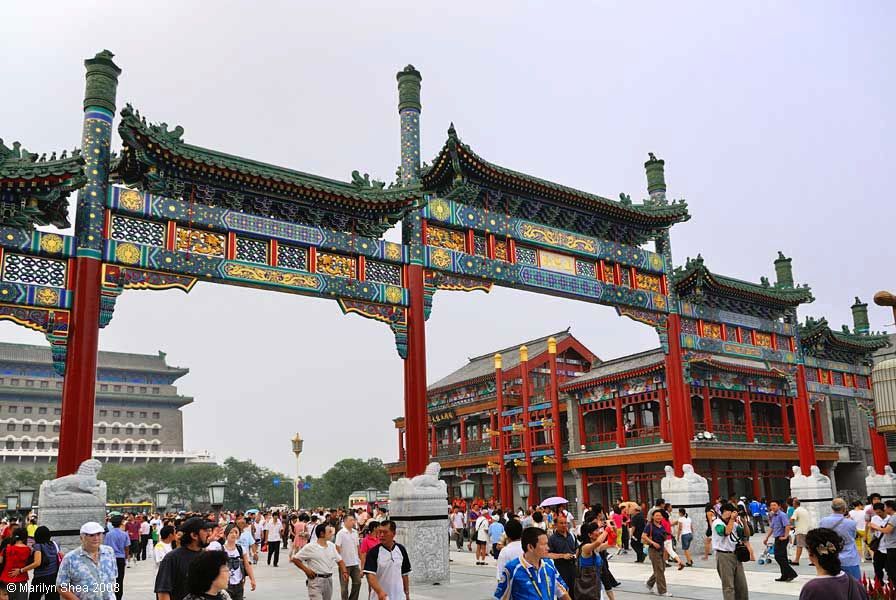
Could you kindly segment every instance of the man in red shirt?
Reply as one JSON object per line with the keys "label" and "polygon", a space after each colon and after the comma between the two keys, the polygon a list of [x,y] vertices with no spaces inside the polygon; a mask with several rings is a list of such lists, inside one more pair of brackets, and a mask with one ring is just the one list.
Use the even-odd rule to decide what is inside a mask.
{"label": "man in red shirt", "polygon": [[125,529],[128,535],[130,543],[129,557],[136,563],[140,558],[140,531],[142,516],[132,514],[127,520]]}

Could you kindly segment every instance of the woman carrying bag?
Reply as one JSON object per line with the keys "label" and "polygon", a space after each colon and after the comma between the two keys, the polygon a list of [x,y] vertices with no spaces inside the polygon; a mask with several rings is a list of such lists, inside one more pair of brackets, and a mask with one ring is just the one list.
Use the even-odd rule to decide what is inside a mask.
{"label": "woman carrying bag", "polygon": [[573,597],[577,600],[599,600],[602,596],[602,588],[600,575],[603,565],[603,560],[599,553],[607,547],[606,539],[608,535],[606,531],[601,532],[595,522],[582,524],[580,536],[581,544],[578,551],[578,569],[575,581]]}

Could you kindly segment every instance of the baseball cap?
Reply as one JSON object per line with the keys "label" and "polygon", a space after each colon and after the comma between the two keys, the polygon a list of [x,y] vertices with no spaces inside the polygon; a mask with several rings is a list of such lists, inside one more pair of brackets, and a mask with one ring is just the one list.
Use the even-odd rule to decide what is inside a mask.
{"label": "baseball cap", "polygon": [[212,529],[215,527],[215,523],[204,519],[200,517],[192,517],[185,520],[181,525],[179,531],[185,534],[196,533],[203,529]]}
{"label": "baseball cap", "polygon": [[81,526],[80,531],[80,535],[92,535],[105,532],[105,530],[99,523],[95,522],[86,522]]}

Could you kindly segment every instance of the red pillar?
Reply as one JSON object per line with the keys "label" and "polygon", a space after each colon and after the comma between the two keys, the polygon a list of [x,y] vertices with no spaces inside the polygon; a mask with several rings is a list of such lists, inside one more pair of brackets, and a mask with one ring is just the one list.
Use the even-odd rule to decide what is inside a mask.
{"label": "red pillar", "polygon": [[887,445],[884,435],[880,433],[873,427],[869,427],[869,431],[871,442],[871,446],[875,472],[880,475],[884,475],[884,467],[889,465],[889,457]]}
{"label": "red pillar", "polygon": [[815,431],[815,445],[824,445],[824,434],[822,426],[821,409],[821,404],[816,404],[813,410],[813,415]]}
{"label": "red pillar", "polygon": [[561,424],[559,404],[559,397],[557,367],[557,359],[556,355],[557,351],[556,342],[555,338],[549,338],[548,343],[550,377],[550,398],[552,405],[552,419],[553,423],[552,436],[554,450],[556,487],[558,497],[565,494],[563,463],[563,454],[561,444]]}
{"label": "red pillar", "polygon": [[103,216],[108,189],[108,178],[111,150],[111,136],[118,77],[122,71],[113,63],[111,53],[104,51],[85,61],[86,77],[82,146],[85,161],[86,185],[79,191],[75,227],[76,248],[74,262],[74,288],[64,383],[57,466],[57,476],[74,474],[82,461],[92,458],[92,447],[100,309],[101,265],[103,246]]}
{"label": "red pillar", "polygon": [[710,500],[713,501],[720,496],[719,489],[718,477],[717,472],[716,465],[715,461],[710,461],[710,488],[712,496]]}
{"label": "red pillar", "polygon": [[520,356],[520,369],[522,385],[521,388],[522,406],[523,444],[525,456],[527,479],[530,486],[530,496],[528,501],[532,506],[537,505],[537,490],[534,479],[534,474],[532,466],[531,447],[532,440],[529,425],[530,420],[529,409],[529,381],[528,358],[528,350],[526,346],[521,346],[519,350]]}
{"label": "red pillar", "polygon": [[578,425],[579,433],[580,449],[586,449],[587,447],[586,433],[584,420],[585,418],[585,414],[583,408],[581,404],[577,402],[576,405],[576,412],[578,416]]}
{"label": "red pillar", "polygon": [[682,465],[692,463],[690,442],[694,433],[687,430],[690,421],[690,402],[686,389],[683,372],[681,340],[681,323],[679,314],[669,314],[667,321],[668,351],[665,357],[665,370],[670,409],[670,423],[673,459],[675,476],[683,476]]}
{"label": "red pillar", "polygon": [[782,415],[783,442],[789,445],[792,441],[790,432],[790,428],[788,406],[788,399],[785,395],[780,398]]}
{"label": "red pillar", "polygon": [[620,473],[621,495],[623,501],[628,501],[629,499],[628,487],[627,468],[625,465],[620,465]]}
{"label": "red pillar", "polygon": [[804,365],[797,365],[797,396],[794,402],[794,413],[798,451],[801,469],[803,473],[809,473],[811,466],[816,465],[815,447],[813,443],[809,411],[808,395]]}
{"label": "red pillar", "polygon": [[438,441],[437,428],[435,423],[430,423],[430,455],[433,459],[437,456],[438,452]]}
{"label": "red pillar", "polygon": [[703,403],[704,421],[705,431],[712,432],[713,430],[713,422],[710,391],[710,387],[706,385],[703,390]]}
{"label": "red pillar", "polygon": [[758,465],[757,461],[751,461],[751,466],[752,490],[753,496],[756,500],[761,497],[760,480],[759,481]]}
{"label": "red pillar", "polygon": [[623,420],[623,403],[621,397],[617,396],[615,403],[616,427],[616,440],[618,448],[624,448],[626,444],[624,423]]}
{"label": "red pillar", "polygon": [[591,504],[589,486],[588,487],[589,481],[587,473],[583,472],[582,477],[582,501],[584,505],[590,507]]}
{"label": "red pillar", "polygon": [[489,426],[490,434],[490,446],[491,450],[496,450],[498,447],[498,438],[494,432],[498,431],[497,419],[497,415],[491,413],[490,418]]}
{"label": "red pillar", "polygon": [[465,417],[459,417],[460,437],[460,454],[466,454],[467,450],[467,441]]}
{"label": "red pillar", "polygon": [[500,482],[500,491],[499,498],[502,505],[511,509],[513,496],[508,494],[509,487],[508,483],[509,479],[506,468],[506,439],[503,430],[503,414],[504,410],[502,358],[500,354],[496,354],[494,358],[495,376],[496,396],[497,418],[496,429],[498,433],[498,444],[500,471],[499,470]]}
{"label": "red pillar", "polygon": [[[423,473],[427,463],[426,440],[427,414],[426,375],[425,323],[424,314],[424,277],[422,264],[409,264],[407,268],[407,285],[409,292],[409,305],[407,309],[407,357],[405,361],[405,408],[407,439],[407,452],[406,473],[409,478]],[[433,455],[436,449],[433,445]]]}
{"label": "red pillar", "polygon": [[744,415],[746,430],[746,440],[751,443],[755,441],[754,430],[751,411],[751,402],[748,391],[742,392],[743,396]]}
{"label": "red pillar", "polygon": [[664,389],[660,389],[658,393],[659,397],[658,402],[658,417],[660,429],[661,440],[664,442],[669,442],[668,427],[668,422],[666,406],[666,392]]}

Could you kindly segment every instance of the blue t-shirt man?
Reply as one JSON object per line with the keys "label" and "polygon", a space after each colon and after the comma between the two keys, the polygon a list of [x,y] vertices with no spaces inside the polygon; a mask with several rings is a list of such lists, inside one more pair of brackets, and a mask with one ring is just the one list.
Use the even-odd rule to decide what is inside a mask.
{"label": "blue t-shirt man", "polygon": [[749,511],[751,516],[757,516],[761,515],[761,507],[760,502],[754,499],[749,504]]}
{"label": "blue t-shirt man", "polygon": [[130,539],[127,533],[123,530],[119,528],[114,528],[106,534],[104,544],[111,547],[114,551],[116,559],[126,559],[126,550],[130,545]]}
{"label": "blue t-shirt man", "polygon": [[510,560],[501,574],[497,588],[493,596],[495,600],[551,600],[568,597],[568,592],[552,560],[548,558],[542,558],[538,567],[528,563],[524,556]]}
{"label": "blue t-shirt man", "polygon": [[492,544],[499,544],[504,533],[504,525],[500,521],[496,520],[491,523],[488,529],[489,538]]}
{"label": "blue t-shirt man", "polygon": [[[857,523],[842,513],[834,513],[821,519],[819,523],[819,527],[831,529],[838,534],[843,542],[843,548],[839,554],[842,570],[850,574],[856,579],[861,579],[860,558],[855,542],[856,536]],[[846,509],[845,502],[842,510]]]}

